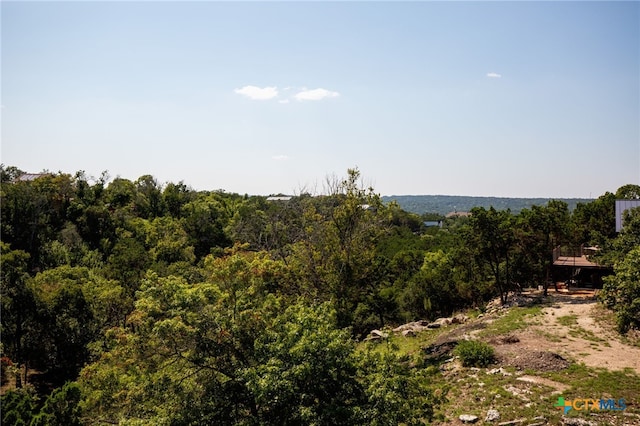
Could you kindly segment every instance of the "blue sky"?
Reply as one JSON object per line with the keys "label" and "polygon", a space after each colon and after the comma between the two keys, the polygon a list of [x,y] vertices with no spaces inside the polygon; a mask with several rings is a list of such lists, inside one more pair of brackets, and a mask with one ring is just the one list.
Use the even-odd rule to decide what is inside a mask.
{"label": "blue sky", "polygon": [[320,192],[326,175],[345,175],[347,168],[357,167],[380,194],[435,194],[524,197],[596,197],[628,183],[640,184],[640,2],[40,2],[4,1],[0,4],[2,17],[1,162],[33,173],[43,169],[99,176],[102,171],[132,180],[149,173],[162,183],[183,181],[195,189],[257,194],[294,193],[302,188]]}

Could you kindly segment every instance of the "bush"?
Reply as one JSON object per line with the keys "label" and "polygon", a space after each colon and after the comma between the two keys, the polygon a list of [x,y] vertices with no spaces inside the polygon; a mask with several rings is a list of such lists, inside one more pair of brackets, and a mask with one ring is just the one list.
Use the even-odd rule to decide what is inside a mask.
{"label": "bush", "polygon": [[458,342],[458,344],[455,350],[455,354],[460,357],[463,367],[485,367],[495,361],[495,355],[493,347],[483,342],[473,340],[465,341]]}
{"label": "bush", "polygon": [[630,328],[640,328],[640,246],[630,251],[620,263],[616,264],[614,268],[615,274],[607,277],[605,277],[603,290],[600,295],[601,299],[605,305],[616,312],[618,331],[625,334]]}

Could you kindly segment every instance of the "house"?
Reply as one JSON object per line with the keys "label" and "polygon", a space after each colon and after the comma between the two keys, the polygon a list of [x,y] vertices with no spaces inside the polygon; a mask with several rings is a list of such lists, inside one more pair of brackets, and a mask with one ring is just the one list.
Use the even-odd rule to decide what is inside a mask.
{"label": "house", "polygon": [[266,201],[289,201],[293,198],[290,196],[270,196],[266,198]]}
{"label": "house", "polygon": [[615,203],[616,228],[616,232],[620,232],[623,227],[624,211],[634,208],[640,208],[640,200],[616,200]]}
{"label": "house", "polygon": [[589,247],[581,246],[576,248],[556,247],[553,251],[553,268],[552,273],[554,282],[560,282],[573,287],[601,289],[603,285],[603,277],[609,275],[613,272],[612,267],[601,265],[592,257],[600,249],[596,247]]}
{"label": "house", "polygon": [[433,220],[431,221],[425,221],[424,220],[423,225],[428,228],[431,227],[442,227],[442,221],[440,220]]}
{"label": "house", "polygon": [[24,173],[16,178],[15,178],[13,182],[25,182],[32,181],[41,177],[47,176],[51,174],[49,173]]}

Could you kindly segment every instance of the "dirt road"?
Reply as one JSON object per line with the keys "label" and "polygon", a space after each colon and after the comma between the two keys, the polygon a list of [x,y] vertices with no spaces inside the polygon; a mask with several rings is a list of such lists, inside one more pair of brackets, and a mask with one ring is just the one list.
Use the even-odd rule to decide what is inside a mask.
{"label": "dirt road", "polygon": [[581,295],[559,295],[552,292],[551,296],[553,301],[552,305],[543,309],[543,316],[532,317],[532,325],[525,331],[518,334],[520,341],[511,349],[520,350],[541,350],[550,351],[577,362],[581,362],[590,367],[598,367],[613,370],[621,370],[629,367],[640,374],[640,347],[628,343],[620,336],[609,322],[602,321],[604,311],[594,298]]}

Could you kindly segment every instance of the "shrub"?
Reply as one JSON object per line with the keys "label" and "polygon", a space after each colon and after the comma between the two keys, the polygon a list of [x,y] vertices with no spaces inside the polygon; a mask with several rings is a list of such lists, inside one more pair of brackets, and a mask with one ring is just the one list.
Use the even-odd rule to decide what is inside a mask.
{"label": "shrub", "polygon": [[458,344],[455,350],[455,354],[460,357],[463,367],[485,367],[492,363],[495,359],[495,355],[493,347],[481,341],[472,340],[466,341],[466,340],[458,343]]}

